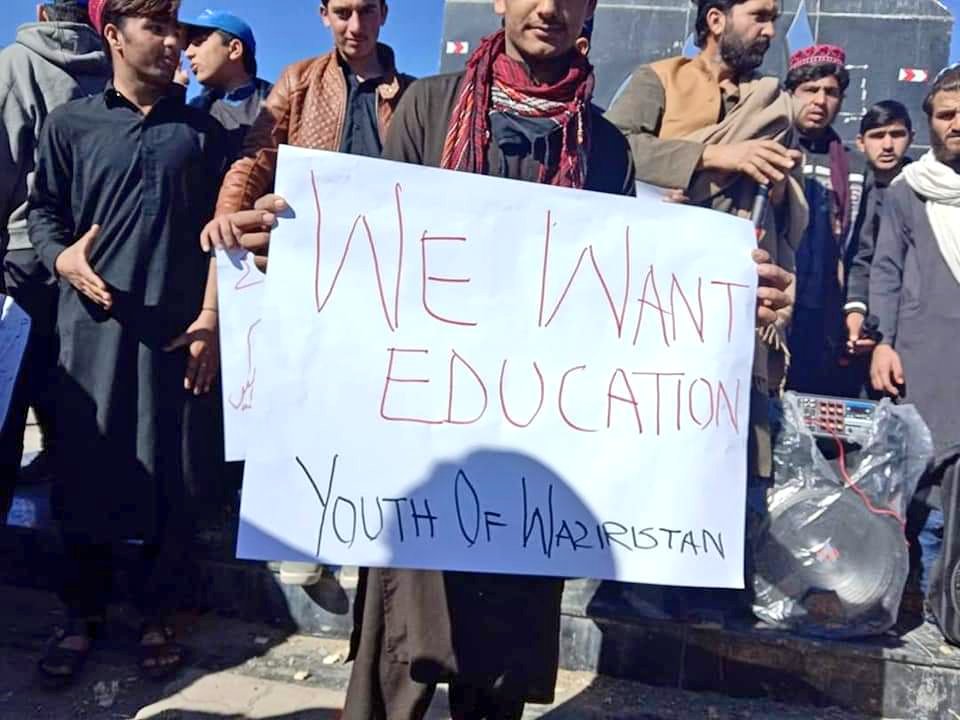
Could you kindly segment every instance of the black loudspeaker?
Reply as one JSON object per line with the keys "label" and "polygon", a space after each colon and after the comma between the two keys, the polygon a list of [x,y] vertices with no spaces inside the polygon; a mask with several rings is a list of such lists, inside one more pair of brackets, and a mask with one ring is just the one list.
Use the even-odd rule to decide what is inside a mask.
{"label": "black loudspeaker", "polygon": [[[879,626],[892,611],[885,604],[898,601],[899,593],[890,590],[904,585],[908,573],[907,550],[902,527],[893,517],[875,514],[853,490],[837,486],[803,488],[773,506],[755,556],[757,573],[773,587],[770,591],[790,606],[791,626],[809,633],[834,635],[845,628]],[[767,597],[768,609],[778,605],[774,597]]]}
{"label": "black loudspeaker", "polygon": [[818,637],[845,638],[880,634],[894,626],[909,571],[909,550],[904,530],[906,510],[932,454],[931,435],[914,407],[896,406],[886,400],[876,404],[838,398],[824,398],[786,393],[782,402],[783,414],[777,415],[773,486],[767,496],[766,513],[753,522],[754,596],[753,611],[758,618],[775,627]]}
{"label": "black loudspeaker", "polygon": [[943,545],[941,554],[934,566],[927,597],[927,602],[945,638],[953,644],[960,645],[960,449],[955,449],[940,458],[936,464],[934,472],[940,481],[940,497],[944,516]]}

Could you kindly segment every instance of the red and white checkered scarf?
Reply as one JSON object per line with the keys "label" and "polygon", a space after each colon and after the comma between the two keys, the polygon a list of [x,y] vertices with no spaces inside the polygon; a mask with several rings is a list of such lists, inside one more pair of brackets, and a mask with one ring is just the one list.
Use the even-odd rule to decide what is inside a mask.
{"label": "red and white checkered scarf", "polygon": [[571,50],[571,63],[566,75],[555,84],[541,85],[533,83],[524,65],[505,54],[505,38],[502,30],[485,38],[468,61],[458,100],[450,119],[441,161],[442,168],[485,174],[488,170],[487,153],[490,141],[489,112],[496,111],[531,118],[548,118],[562,128],[562,140],[560,157],[556,167],[541,167],[541,182],[565,187],[582,188],[586,180],[590,138],[590,108],[594,85],[593,67],[581,53]]}

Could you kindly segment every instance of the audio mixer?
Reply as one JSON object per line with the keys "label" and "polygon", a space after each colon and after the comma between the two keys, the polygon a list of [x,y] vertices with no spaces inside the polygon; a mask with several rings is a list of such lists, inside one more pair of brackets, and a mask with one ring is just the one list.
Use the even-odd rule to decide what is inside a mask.
{"label": "audio mixer", "polygon": [[843,440],[856,442],[868,436],[873,426],[877,403],[867,400],[852,399],[801,394],[796,394],[805,425],[817,437],[838,437]]}

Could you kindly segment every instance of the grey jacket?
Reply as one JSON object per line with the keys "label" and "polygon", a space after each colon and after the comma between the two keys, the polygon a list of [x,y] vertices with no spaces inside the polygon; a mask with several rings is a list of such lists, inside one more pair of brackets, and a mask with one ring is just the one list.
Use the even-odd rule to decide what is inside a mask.
{"label": "grey jacket", "polygon": [[71,100],[103,91],[111,72],[97,33],[87,25],[62,22],[43,22],[20,25],[14,43],[0,51],[0,176],[0,257],[9,249],[31,248],[27,233],[27,196],[34,172],[38,137],[45,118],[54,108]]}

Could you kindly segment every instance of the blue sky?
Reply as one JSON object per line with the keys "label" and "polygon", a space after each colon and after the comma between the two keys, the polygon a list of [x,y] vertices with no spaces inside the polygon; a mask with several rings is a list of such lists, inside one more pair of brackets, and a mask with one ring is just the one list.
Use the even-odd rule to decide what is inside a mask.
{"label": "blue sky", "polygon": [[[285,64],[326,51],[330,48],[329,34],[318,15],[319,0],[182,0],[181,19],[195,16],[205,8],[228,9],[243,17],[254,29],[257,40],[260,75],[274,81]],[[439,66],[443,0],[392,0],[390,16],[382,38],[396,50],[404,71],[417,76],[429,75],[437,71]],[[4,45],[13,40],[16,26],[35,18],[37,0],[0,0],[5,9],[5,31],[0,41]]]}
{"label": "blue sky", "polygon": [[[183,0],[181,17],[187,18],[207,7],[230,9],[245,18],[254,27],[259,48],[258,59],[263,77],[273,80],[285,64],[325,51],[330,47],[329,36],[318,16],[319,0]],[[403,70],[416,76],[428,75],[436,71],[439,66],[443,0],[391,0],[391,14],[382,38],[396,49]],[[36,0],[0,0],[8,10],[4,13],[8,19],[5,37],[0,36],[0,43],[5,44],[13,40],[16,25],[35,18]],[[960,60],[960,34],[955,27],[951,57]],[[945,0],[956,15],[960,16],[960,0]]]}

